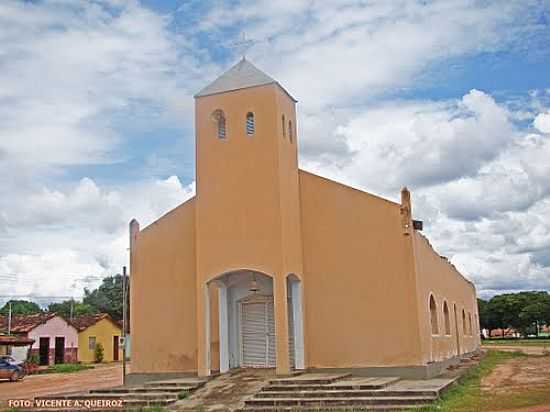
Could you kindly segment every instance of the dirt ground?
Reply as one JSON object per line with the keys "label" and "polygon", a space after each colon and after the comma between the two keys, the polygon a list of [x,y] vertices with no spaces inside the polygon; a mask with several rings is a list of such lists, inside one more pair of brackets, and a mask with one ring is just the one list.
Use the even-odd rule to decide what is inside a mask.
{"label": "dirt ground", "polygon": [[506,410],[505,412],[549,412],[550,410],[550,405],[538,405],[540,406],[535,406],[517,409]]}
{"label": "dirt ground", "polygon": [[50,395],[64,393],[86,391],[90,389],[95,389],[116,386],[122,384],[122,368],[121,364],[107,364],[94,367],[96,368],[73,373],[59,373],[27,376],[22,381],[16,382],[11,382],[0,379],[0,407],[3,401],[10,399],[28,399],[37,396]]}
{"label": "dirt ground", "polygon": [[481,387],[482,391],[497,392],[509,392],[512,390],[533,389],[537,387],[544,387],[550,385],[550,357],[530,357],[532,356],[513,359],[500,365],[489,375],[482,380]]}
{"label": "dirt ground", "polygon": [[[550,387],[550,356],[531,356],[513,359],[500,365],[489,375],[482,379],[481,386],[482,393],[488,393],[500,395],[505,395],[526,393],[530,391],[543,390]],[[550,412],[550,403],[548,404],[512,409],[506,409],[506,412]]]}
{"label": "dirt ground", "polygon": [[508,345],[483,345],[483,349],[492,349],[502,351],[511,352],[515,352],[519,351],[529,355],[545,355],[550,351],[550,347],[538,346],[530,346]]}

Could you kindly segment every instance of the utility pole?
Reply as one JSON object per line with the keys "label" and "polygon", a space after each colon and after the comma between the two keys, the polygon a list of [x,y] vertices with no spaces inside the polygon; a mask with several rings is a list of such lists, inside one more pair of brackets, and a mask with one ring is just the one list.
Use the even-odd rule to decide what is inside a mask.
{"label": "utility pole", "polygon": [[8,313],[8,321],[7,334],[10,335],[11,333],[12,314],[12,304],[11,299],[8,303],[8,308],[9,306]]}
{"label": "utility pole", "polygon": [[122,350],[123,348],[123,357],[122,361],[123,369],[123,387],[126,383],[126,343],[127,345],[126,338],[126,331],[127,327],[126,326],[127,320],[126,305],[127,301],[126,278],[126,266],[123,266],[122,287],[122,292],[123,300],[122,304],[123,320],[122,331],[123,345]]}
{"label": "utility pole", "polygon": [[74,300],[71,300],[70,307],[70,318],[71,322],[73,320],[74,306]]}

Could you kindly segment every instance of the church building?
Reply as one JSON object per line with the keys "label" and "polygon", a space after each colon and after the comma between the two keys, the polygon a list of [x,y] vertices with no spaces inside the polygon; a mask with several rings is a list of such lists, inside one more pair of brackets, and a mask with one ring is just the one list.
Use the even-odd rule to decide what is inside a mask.
{"label": "church building", "polygon": [[277,82],[244,58],[195,96],[196,164],[196,195],[141,230],[135,219],[130,224],[132,375],[160,375],[197,374],[202,377],[236,368],[275,368],[277,374],[285,375],[296,369],[351,371],[358,375],[433,377],[462,355],[477,351],[480,344],[476,289],[447,259],[437,254],[421,232],[422,222],[413,220],[410,192],[404,187],[397,203],[299,169],[296,100]]}

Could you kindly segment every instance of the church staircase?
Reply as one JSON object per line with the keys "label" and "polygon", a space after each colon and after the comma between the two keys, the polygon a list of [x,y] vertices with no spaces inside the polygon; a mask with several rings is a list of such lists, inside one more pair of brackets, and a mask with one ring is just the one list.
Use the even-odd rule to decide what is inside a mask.
{"label": "church staircase", "polygon": [[435,379],[419,381],[405,380],[395,377],[353,377],[349,374],[325,374],[307,373],[296,377],[273,379],[256,394],[245,401],[243,412],[251,412],[305,410],[339,410],[346,409],[376,411],[381,410],[390,411],[415,409],[427,406],[439,398],[440,394],[453,383],[456,379]]}
{"label": "church staircase", "polygon": [[[168,406],[174,404],[181,397],[186,397],[204,385],[207,381],[195,378],[183,378],[181,379],[176,379],[148,382],[142,385],[126,387],[117,387],[91,390],[86,393],[78,393],[63,395],[56,395],[40,397],[36,399],[79,399],[77,400],[117,399],[122,400],[124,404],[124,409],[137,409],[146,407],[161,406]],[[87,411],[99,411],[114,410],[108,408],[92,408]],[[38,411],[41,409],[36,408],[32,411]],[[61,412],[64,409],[54,409]],[[75,409],[66,409],[73,411]]]}

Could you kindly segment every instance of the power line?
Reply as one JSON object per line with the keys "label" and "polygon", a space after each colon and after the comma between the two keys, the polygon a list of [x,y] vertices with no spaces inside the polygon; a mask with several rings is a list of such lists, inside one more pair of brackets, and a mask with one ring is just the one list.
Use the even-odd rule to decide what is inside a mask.
{"label": "power line", "polygon": [[[82,274],[74,273],[55,274],[47,273],[0,273],[0,277],[12,277],[10,278],[18,277],[28,277],[51,276],[55,276],[56,278],[63,277],[71,277],[78,276],[82,277]],[[115,273],[111,274],[107,273],[102,274],[92,274],[84,275],[84,277],[89,277],[114,276],[120,273]]]}
{"label": "power line", "polygon": [[26,294],[22,294],[20,295],[0,295],[0,299],[13,299],[26,298],[30,298],[39,300],[52,299],[73,299],[76,297],[74,296],[61,296],[49,295],[37,296],[30,294],[24,295]]}

